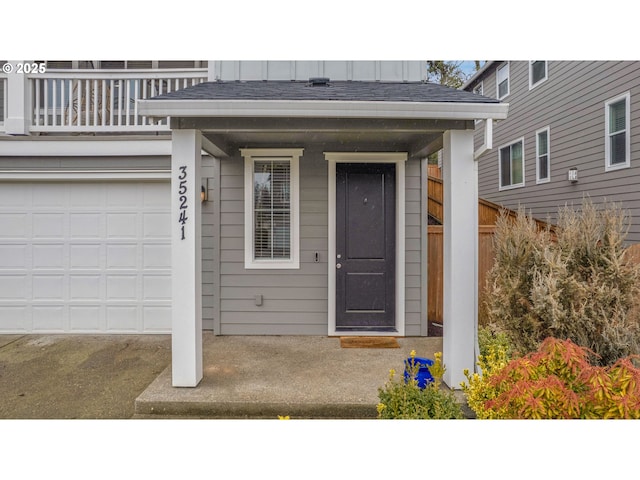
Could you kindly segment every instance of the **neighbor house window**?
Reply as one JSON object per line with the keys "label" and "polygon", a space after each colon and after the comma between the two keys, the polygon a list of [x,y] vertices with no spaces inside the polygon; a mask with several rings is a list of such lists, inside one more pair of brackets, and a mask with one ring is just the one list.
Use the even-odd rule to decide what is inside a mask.
{"label": "neighbor house window", "polygon": [[605,103],[605,119],[606,127],[605,148],[606,170],[611,170],[630,166],[630,94],[628,92],[618,97],[613,99]]}
{"label": "neighbor house window", "polygon": [[530,61],[529,66],[529,90],[535,87],[539,84],[547,80],[547,61]]}
{"label": "neighbor house window", "polygon": [[497,95],[498,99],[501,99],[509,94],[509,63],[506,63],[497,69]]}
{"label": "neighbor house window", "polygon": [[302,154],[302,149],[241,149],[245,162],[245,268],[299,268],[299,158]]}
{"label": "neighbor house window", "polygon": [[544,183],[550,181],[550,154],[549,150],[550,132],[549,127],[536,131],[536,157],[537,161],[536,166],[536,177],[537,183]]}
{"label": "neighbor house window", "polygon": [[500,189],[518,187],[524,185],[524,153],[523,149],[524,139],[521,139],[513,143],[499,148],[499,167]]}

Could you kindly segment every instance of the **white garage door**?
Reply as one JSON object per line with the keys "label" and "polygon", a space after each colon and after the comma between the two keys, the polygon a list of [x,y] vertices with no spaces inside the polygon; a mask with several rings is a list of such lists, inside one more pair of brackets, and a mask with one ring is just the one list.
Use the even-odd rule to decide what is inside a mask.
{"label": "white garage door", "polygon": [[100,333],[170,332],[171,259],[170,246],[170,207],[168,182],[35,182],[31,183],[0,183],[0,333],[47,332]]}

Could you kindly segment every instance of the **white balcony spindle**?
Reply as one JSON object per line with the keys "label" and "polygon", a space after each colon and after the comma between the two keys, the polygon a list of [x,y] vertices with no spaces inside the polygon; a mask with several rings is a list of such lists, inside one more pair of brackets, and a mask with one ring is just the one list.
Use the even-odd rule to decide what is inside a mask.
{"label": "white balcony spindle", "polygon": [[57,117],[58,113],[57,102],[57,90],[58,80],[53,78],[52,83],[52,125],[55,126],[57,125]]}
{"label": "white balcony spindle", "polygon": [[139,89],[139,80],[135,80],[134,83],[134,98],[133,96],[134,102],[134,125],[139,125],[138,113],[138,109]]}
{"label": "white balcony spindle", "polygon": [[122,126],[122,80],[118,80],[117,97],[118,106],[117,110],[118,126]]}
{"label": "white balcony spindle", "polygon": [[126,84],[126,95],[125,99],[126,103],[126,125],[129,126],[130,124],[130,108],[131,100],[130,102],[131,96],[131,81],[127,81]]}
{"label": "white balcony spindle", "polygon": [[35,125],[38,126],[40,125],[40,90],[40,81],[37,79],[34,80],[35,88]]}
{"label": "white balcony spindle", "polygon": [[[142,83],[142,97],[143,99],[147,99],[148,98],[147,93],[147,84],[148,82],[143,80]],[[142,124],[145,125],[147,124],[147,120],[146,116],[143,116],[142,119]]]}
{"label": "white balcony spindle", "polygon": [[85,92],[84,103],[85,123],[86,127],[90,125],[90,106],[89,104],[91,96],[91,82],[88,78],[85,82]]}
{"label": "white balcony spindle", "polygon": [[66,80],[62,79],[60,81],[60,126],[65,126],[65,110],[66,90]]}
{"label": "white balcony spindle", "polygon": [[107,84],[106,80],[102,79],[101,81],[101,110],[100,123],[102,127],[106,127],[106,113],[107,111],[106,106],[107,98],[106,96]]}
{"label": "white balcony spindle", "polygon": [[112,126],[114,125],[114,114],[115,104],[114,100],[115,90],[115,83],[113,79],[112,78],[109,82],[110,86],[110,93],[109,97],[110,97],[109,103],[110,101],[109,120],[109,125]]}

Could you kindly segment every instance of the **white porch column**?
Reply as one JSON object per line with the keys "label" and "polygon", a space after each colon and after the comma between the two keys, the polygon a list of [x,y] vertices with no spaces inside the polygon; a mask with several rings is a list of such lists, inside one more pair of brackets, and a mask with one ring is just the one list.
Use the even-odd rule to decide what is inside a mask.
{"label": "white porch column", "polygon": [[29,133],[30,123],[31,123],[30,112],[31,105],[29,91],[29,81],[25,73],[16,73],[15,65],[26,63],[22,61],[10,61],[9,63],[14,66],[13,71],[7,74],[7,96],[6,103],[7,111],[5,112],[4,129],[7,134],[25,135]]}
{"label": "white porch column", "polygon": [[171,212],[172,246],[172,386],[177,387],[196,387],[203,377],[201,279],[201,134],[198,130],[172,130]]}
{"label": "white porch column", "polygon": [[466,379],[463,373],[464,369],[474,372],[477,316],[478,287],[477,283],[478,207],[477,164],[474,160],[473,130],[447,131],[444,135],[443,183],[444,189],[444,268],[443,287],[444,291],[443,312],[444,319],[443,344],[443,362],[446,367],[444,381],[451,388],[460,388],[460,383]]}

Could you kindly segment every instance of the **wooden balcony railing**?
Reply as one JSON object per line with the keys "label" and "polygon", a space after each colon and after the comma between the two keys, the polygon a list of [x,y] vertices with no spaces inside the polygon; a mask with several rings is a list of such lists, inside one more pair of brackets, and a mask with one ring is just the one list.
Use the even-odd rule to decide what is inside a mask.
{"label": "wooden balcony railing", "polygon": [[29,75],[30,104],[32,113],[30,132],[129,132],[169,130],[168,119],[152,119],[139,114],[137,101],[191,86],[207,80],[207,69],[190,69],[188,70],[61,70]]}

